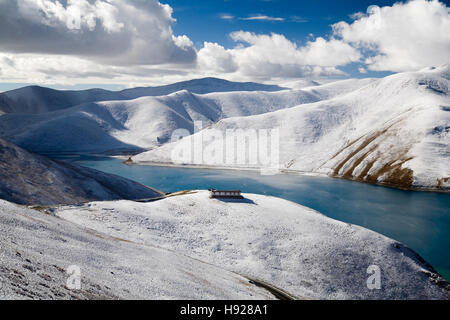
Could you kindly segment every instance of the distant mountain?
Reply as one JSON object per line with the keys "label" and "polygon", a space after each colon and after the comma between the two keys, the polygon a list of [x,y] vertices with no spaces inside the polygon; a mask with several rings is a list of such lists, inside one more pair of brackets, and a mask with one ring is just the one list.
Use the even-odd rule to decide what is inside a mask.
{"label": "distant mountain", "polygon": [[175,129],[185,129],[193,134],[195,121],[202,121],[203,126],[207,126],[227,117],[247,116],[264,113],[320,100],[320,96],[311,92],[299,90],[295,91],[289,90],[277,92],[225,92],[200,95],[184,90],[166,96],[152,97],[144,97],[133,100],[90,103],[58,111],[39,114],[6,114],[0,117],[0,136],[28,150],[42,153],[63,152],[83,152],[116,154],[141,152],[168,142]]}
{"label": "distant mountain", "polygon": [[285,87],[292,89],[301,89],[309,87],[318,86],[322,84],[323,83],[314,80],[306,79],[299,79],[301,80],[296,80],[284,82],[281,84],[284,88]]}
{"label": "distant mountain", "polygon": [[308,86],[303,88],[304,91],[310,92],[321,97],[322,100],[330,99],[343,94],[349,93],[379,80],[375,78],[364,78],[362,79],[348,79],[336,81],[331,82],[319,85]]}
{"label": "distant mountain", "polygon": [[46,205],[59,204],[74,204],[82,202],[99,200],[138,199],[156,198],[162,195],[158,192],[138,183],[120,177],[95,170],[54,161],[42,156],[30,153],[0,138],[0,199],[6,200],[20,204]]}
{"label": "distant mountain", "polygon": [[197,93],[201,94],[215,92],[248,91],[279,91],[285,89],[281,87],[273,85],[267,85],[249,82],[244,83],[236,82],[232,82],[215,78],[202,78],[163,86],[134,88],[116,92],[100,89],[93,89],[76,91],[68,90],[56,90],[38,86],[30,86],[9,91],[0,94],[0,112],[7,113],[36,114],[65,109],[78,105],[91,102],[118,100],[128,100],[146,96],[156,96],[167,95],[182,90],[187,90],[193,93]]}
{"label": "distant mountain", "polygon": [[120,92],[123,95],[129,99],[133,99],[144,96],[161,96],[170,94],[182,90],[186,90],[192,93],[201,94],[205,94],[215,92],[253,91],[263,91],[272,92],[287,89],[276,85],[269,85],[250,82],[233,82],[221,79],[208,77],[208,78],[196,79],[163,86],[153,87],[146,87],[127,89]]}
{"label": "distant mountain", "polygon": [[[358,88],[353,81],[308,88],[311,93],[319,93],[322,89],[324,97],[336,90],[341,84],[344,89],[349,83],[351,92],[317,102],[253,116],[224,119],[210,127],[224,131],[228,129],[264,129],[279,128],[281,137],[280,142],[280,160],[281,170],[310,172],[326,174],[332,176],[408,189],[435,190],[450,191],[450,89],[450,67],[445,65],[438,68],[431,68],[417,72],[401,73],[374,81],[369,81],[367,85]],[[166,145],[134,157],[136,163],[154,162],[172,162],[171,155],[174,148],[183,149],[183,144],[191,142],[186,138],[175,143]],[[233,167],[233,164],[218,163],[218,166]],[[183,159],[182,163],[194,163],[193,159]],[[208,142],[204,142],[204,148],[208,146]]]}
{"label": "distant mountain", "polygon": [[37,86],[29,86],[9,91],[0,94],[0,110],[6,113],[36,114],[69,108],[76,105],[92,101],[113,100],[126,99],[118,93],[100,89],[94,89],[78,91],[63,91]]}

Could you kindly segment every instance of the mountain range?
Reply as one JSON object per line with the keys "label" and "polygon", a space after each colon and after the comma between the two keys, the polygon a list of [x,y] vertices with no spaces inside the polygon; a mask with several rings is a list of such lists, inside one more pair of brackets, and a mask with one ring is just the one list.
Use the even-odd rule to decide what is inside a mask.
{"label": "mountain range", "polygon": [[[225,92],[226,88],[222,86],[218,92],[206,94],[197,94],[185,89],[163,96],[147,96],[130,100],[91,102],[60,110],[42,113],[9,113],[0,117],[0,136],[28,150],[43,153],[68,152],[83,152],[116,154],[127,153],[137,153],[154,148],[170,141],[172,133],[177,129],[186,129],[190,133],[194,133],[194,121],[201,121],[204,128],[224,118],[256,115],[330,98],[371,82],[371,78],[362,80],[346,80],[344,85],[340,82],[298,90],[266,91],[253,91],[249,89],[261,87],[244,83],[241,88],[244,91],[235,91]],[[204,81],[190,83],[195,91]],[[227,83],[233,88],[237,88],[238,83]],[[218,87],[214,81],[212,88]]]}
{"label": "mountain range", "polygon": [[73,106],[89,102],[119,100],[129,100],[144,96],[156,96],[167,95],[182,90],[188,90],[193,93],[203,94],[213,92],[236,91],[278,91],[285,88],[274,85],[268,85],[250,82],[242,83],[231,82],[226,80],[214,78],[201,78],[162,86],[133,88],[120,91],[111,91],[102,89],[74,90],[57,90],[39,86],[29,86],[1,93],[0,94],[0,112],[7,113],[18,113],[35,114],[49,112],[69,108]]}
{"label": "mountain range", "polygon": [[[290,83],[296,89],[251,83],[238,83],[212,78],[198,79],[160,87],[137,88],[114,92],[102,90],[74,91],[57,91],[45,88],[29,87],[0,94],[0,101],[5,101],[4,114],[0,116],[0,137],[28,150],[40,153],[89,153],[118,155],[123,154],[133,155],[134,164],[174,163],[171,152],[191,140],[186,138],[174,143],[172,138],[179,128],[193,138],[213,130],[280,129],[280,156],[278,169],[284,172],[296,172],[318,174],[409,189],[449,191],[450,187],[449,157],[450,107],[449,91],[450,71],[448,64],[413,72],[401,73],[378,79],[351,79],[322,83],[310,81]],[[257,165],[234,165],[223,162],[214,166],[232,168],[262,168]],[[206,163],[197,163],[192,159],[185,159],[178,165],[212,166]],[[201,128],[194,127],[201,121]],[[203,147],[209,147],[205,141]]]}
{"label": "mountain range", "polygon": [[[331,176],[409,189],[450,191],[450,105],[449,93],[450,81],[450,67],[446,65],[438,68],[430,68],[416,72],[402,73],[371,81],[365,85],[319,101],[302,104],[258,115],[223,119],[204,130],[196,133],[192,138],[180,140],[135,156],[132,161],[141,164],[150,162],[169,163],[173,162],[172,152],[190,145],[196,136],[207,135],[209,130],[216,129],[222,131],[242,129],[280,129],[280,157],[279,170],[287,172],[299,172],[323,174]],[[259,168],[259,165],[237,165],[221,162],[214,164],[219,167]],[[179,162],[183,164],[206,165],[191,158],[186,158]],[[210,140],[203,139],[203,150],[210,148]],[[254,145],[258,143],[256,136],[248,137]],[[314,88],[309,92],[313,93],[321,86]]]}
{"label": "mountain range", "polygon": [[[243,193],[243,199],[211,199],[207,190],[190,190],[167,194],[121,177],[47,158],[44,153],[89,153],[133,156],[128,164],[143,165],[159,163],[240,169],[272,169],[259,164],[208,163],[187,158],[177,163],[173,157],[174,150],[183,149],[196,139],[215,131],[279,130],[279,161],[277,169],[282,172],[324,175],[408,189],[450,191],[450,121],[450,67],[446,65],[377,79],[352,79],[321,83],[314,81],[297,81],[280,87],[207,78],[160,87],[138,88],[115,92],[104,90],[60,91],[39,87],[28,87],[0,94],[0,261],[0,297],[7,299],[273,299],[281,296],[290,299],[449,299],[449,283],[419,255],[399,242],[364,228],[331,219],[311,209],[289,201],[269,196]],[[82,289],[73,291],[67,287],[67,273],[71,266],[82,269]],[[367,284],[372,268],[382,271],[382,287],[373,291]],[[222,141],[201,139],[201,149],[211,150]],[[260,143],[250,133],[240,147]],[[182,128],[187,137],[173,141],[173,133]]]}

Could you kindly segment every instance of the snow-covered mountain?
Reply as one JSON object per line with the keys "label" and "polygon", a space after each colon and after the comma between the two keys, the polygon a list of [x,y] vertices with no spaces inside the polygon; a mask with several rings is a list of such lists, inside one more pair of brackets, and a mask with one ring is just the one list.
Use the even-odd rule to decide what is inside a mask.
{"label": "snow-covered mountain", "polygon": [[145,96],[159,96],[168,95],[177,91],[186,90],[193,93],[202,94],[217,92],[251,91],[264,91],[271,92],[286,89],[277,85],[269,85],[251,82],[233,82],[218,78],[206,77],[208,78],[195,79],[162,86],[152,87],[141,87],[129,89],[126,89],[120,92],[121,94],[129,99],[133,99]]}
{"label": "snow-covered mountain", "polygon": [[321,100],[325,100],[333,98],[337,96],[352,92],[370,84],[378,80],[375,78],[364,78],[362,79],[348,79],[330,82],[319,85],[315,85],[309,86],[302,88],[304,90],[321,97]]}
{"label": "snow-covered mountain", "polygon": [[26,149],[38,152],[106,152],[113,153],[134,152],[154,147],[169,141],[175,129],[187,129],[190,133],[194,133],[194,121],[201,121],[204,126],[212,124],[227,117],[255,115],[290,107],[300,104],[320,100],[320,95],[306,91],[298,90],[274,92],[238,92],[214,93],[202,95],[183,90],[166,96],[156,97],[144,97],[133,100],[123,101],[111,101],[86,104],[59,111],[39,114],[6,114],[0,117],[0,137],[7,139]]}
{"label": "snow-covered mountain", "polygon": [[161,197],[161,193],[155,190],[130,180],[121,177],[91,169],[51,160],[45,157],[28,152],[0,138],[0,198],[20,204],[47,205],[56,204],[72,204],[96,200],[135,199],[144,199]]}
{"label": "snow-covered mountain", "polygon": [[[450,285],[415,253],[401,244],[364,228],[333,220],[313,210],[285,200],[261,195],[245,194],[245,201],[210,199],[208,191],[198,191],[193,193],[169,197],[152,203],[139,203],[127,201],[95,202],[80,206],[69,206],[56,208],[55,214],[63,219],[112,237],[146,245],[155,246],[177,253],[184,253],[191,257],[239,274],[258,279],[282,289],[297,298],[322,299],[449,299]],[[367,288],[368,266],[377,266],[381,273],[381,287],[378,291]]]}
{"label": "snow-covered mountain", "polygon": [[[449,284],[413,251],[390,239],[369,230],[330,219],[312,210],[284,200],[260,195],[246,194],[247,200],[242,202],[226,202],[209,198],[206,190],[194,193],[175,196],[149,203],[126,201],[94,202],[83,205],[51,208],[42,213],[0,199],[0,261],[0,299],[263,299],[275,299],[273,294],[255,283],[263,284],[297,299],[449,299]],[[79,267],[82,275],[80,290],[70,290],[67,286],[68,275],[66,271],[71,266]],[[367,287],[369,266],[377,266],[381,272],[381,290],[373,290]]]}
{"label": "snow-covered mountain", "polygon": [[[430,68],[417,72],[401,73],[377,80],[370,80],[368,84],[355,90],[321,101],[253,116],[224,119],[195,135],[136,156],[132,159],[137,163],[144,164],[148,162],[173,162],[172,151],[179,149],[184,149],[195,139],[208,134],[208,130],[217,129],[221,132],[237,129],[272,129],[276,128],[280,130],[280,169],[319,173],[361,181],[383,184],[403,188],[410,188],[440,190],[450,190],[450,98],[449,94],[450,78],[450,67],[446,65],[437,68]],[[209,165],[189,156],[178,163],[186,164]],[[223,162],[216,165],[224,167],[258,167],[258,165],[235,165],[226,163],[224,158]],[[206,139],[203,143],[203,150],[207,149],[211,142]],[[253,135],[250,139],[254,145],[258,143]],[[312,93],[321,87],[311,87]]]}
{"label": "snow-covered mountain", "polygon": [[[281,134],[280,170],[311,172],[404,188],[450,190],[449,145],[449,65],[414,72],[397,74],[381,79],[351,79],[322,84],[315,83],[300,90],[283,90],[275,92],[260,91],[232,91],[238,89],[257,90],[261,85],[236,83],[210,78],[189,81],[162,87],[132,89],[122,92],[119,100],[87,103],[60,110],[38,114],[4,114],[0,116],[0,136],[24,148],[41,153],[62,152],[82,152],[115,154],[147,152],[133,158],[135,163],[160,162],[166,163],[173,162],[171,155],[175,147],[189,140],[167,145],[176,129],[185,129],[190,133],[194,133],[194,121],[202,121],[202,126],[223,131],[230,129],[279,129]],[[183,88],[190,89],[159,96],[148,96],[130,100],[122,100],[141,95],[162,94]],[[183,164],[209,165],[184,159]],[[242,167],[222,163],[221,167]],[[231,92],[203,93],[214,90]],[[264,87],[268,91],[280,88]],[[7,102],[12,96],[4,96]]]}
{"label": "snow-covered mountain", "polygon": [[[275,296],[267,290],[267,286],[296,298],[331,299],[450,299],[450,285],[422,258],[400,243],[364,228],[333,220],[310,209],[285,200],[261,195],[245,194],[243,200],[210,199],[207,191],[187,191],[163,197],[158,191],[120,177],[48,159],[0,139],[0,199],[0,220],[0,299],[271,299]],[[207,79],[157,88],[141,88],[123,92],[112,101],[94,102],[97,97],[95,90],[71,96],[33,87],[32,94],[0,95],[0,135],[29,149],[41,152],[103,152],[114,153],[146,151],[132,158],[137,165],[155,162],[173,162],[172,150],[182,149],[193,139],[212,131],[280,129],[280,170],[288,172],[309,172],[405,188],[450,190],[450,101],[449,96],[450,66],[443,66],[415,72],[399,74],[381,79],[345,80],[321,85],[316,82],[300,90],[259,89],[254,83],[235,91],[232,83]],[[73,264],[82,269],[82,290],[73,291],[66,288],[67,268]],[[174,130],[184,128],[193,134],[195,121],[201,121],[207,128],[175,143],[168,142]],[[381,271],[381,289],[372,290],[366,285],[372,269]],[[228,164],[214,164],[220,167],[261,168],[259,164]],[[216,146],[220,141],[202,140],[204,150]],[[178,164],[212,165],[186,158]],[[260,141],[250,135],[239,148]],[[152,202],[144,203],[120,199],[137,199],[159,198]],[[11,202],[37,205],[39,212]],[[98,91],[108,100],[110,91]]]}
{"label": "snow-covered mountain", "polygon": [[[108,299],[275,299],[273,295],[264,289],[252,284],[245,277],[201,261],[190,258],[184,254],[176,253],[149,245],[143,245],[81,227],[59,218],[4,201],[0,199],[0,262],[0,299],[17,299],[66,300],[87,299],[91,300]],[[69,276],[66,272],[70,266],[77,266],[81,272],[81,290],[68,289],[67,284]]]}
{"label": "snow-covered mountain", "polygon": [[32,151],[48,153],[57,152],[87,152],[117,154],[124,153],[138,153],[156,147],[169,141],[175,129],[185,129],[193,134],[195,121],[202,121],[202,126],[208,126],[224,118],[250,116],[274,111],[299,105],[318,101],[346,93],[366,84],[372,80],[343,80],[321,86],[299,90],[285,90],[276,92],[252,91],[221,92],[205,94],[196,94],[186,90],[182,90],[165,96],[153,97],[144,97],[132,100],[89,103],[57,111],[38,114],[6,114],[0,117],[0,136],[20,146]]}
{"label": "snow-covered mountain", "polygon": [[301,80],[296,80],[284,82],[280,85],[291,89],[301,89],[309,87],[318,86],[323,83],[318,81],[307,79],[299,79]]}
{"label": "snow-covered mountain", "polygon": [[128,100],[146,96],[157,96],[166,95],[183,90],[201,94],[215,92],[248,91],[279,91],[285,88],[274,85],[268,85],[249,82],[232,82],[215,78],[204,78],[202,79],[196,79],[163,86],[151,87],[142,87],[127,89],[120,91],[111,91],[100,89],[93,89],[76,91],[72,90],[56,90],[38,86],[29,86],[5,92],[0,94],[0,112],[7,113],[36,114],[65,109],[78,105],[91,102],[119,100]]}
{"label": "snow-covered mountain", "polygon": [[0,109],[5,113],[32,114],[36,114],[65,109],[80,104],[95,101],[126,99],[120,93],[101,89],[93,89],[77,91],[73,91],[69,90],[65,91],[52,89],[38,86],[29,86],[1,93],[0,94]]}

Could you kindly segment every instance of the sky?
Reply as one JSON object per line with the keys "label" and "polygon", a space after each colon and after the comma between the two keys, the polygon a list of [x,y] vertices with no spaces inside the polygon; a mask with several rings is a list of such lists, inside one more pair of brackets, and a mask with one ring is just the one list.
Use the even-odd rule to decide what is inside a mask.
{"label": "sky", "polygon": [[0,0],[0,92],[31,84],[63,89],[78,89],[96,87],[115,90],[137,86],[157,85],[210,76],[236,81],[251,81],[269,83],[281,83],[303,79],[337,79],[353,77],[380,77],[399,72],[413,71],[450,62],[450,0],[414,0],[408,1],[368,0],[322,0],[306,1],[270,0],[53,0]]}

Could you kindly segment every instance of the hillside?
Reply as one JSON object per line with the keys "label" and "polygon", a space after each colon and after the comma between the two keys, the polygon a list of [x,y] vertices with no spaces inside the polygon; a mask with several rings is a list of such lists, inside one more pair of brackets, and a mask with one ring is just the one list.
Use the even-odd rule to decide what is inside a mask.
{"label": "hillside", "polygon": [[119,100],[130,100],[145,96],[159,96],[166,95],[183,90],[201,94],[213,92],[248,91],[279,91],[285,88],[272,85],[267,85],[249,82],[242,83],[213,78],[204,78],[185,81],[164,86],[132,88],[119,91],[111,91],[100,89],[78,90],[58,90],[37,86],[29,86],[5,92],[0,94],[0,112],[7,113],[32,114],[37,114],[65,109],[78,105],[91,102]]}
{"label": "hillside", "polygon": [[290,81],[282,82],[281,86],[286,87],[292,89],[301,89],[309,87],[317,86],[321,85],[321,81],[317,81],[308,79],[303,79]]}
{"label": "hillside", "polygon": [[150,87],[141,87],[123,90],[120,93],[128,99],[133,99],[144,96],[159,96],[168,95],[175,92],[183,90],[198,94],[204,94],[216,92],[252,91],[264,91],[271,92],[283,90],[285,88],[275,85],[269,85],[251,82],[233,82],[216,78],[209,77],[207,78],[195,79],[162,86]]}
{"label": "hillside", "polygon": [[211,125],[221,119],[234,116],[246,116],[264,113],[294,106],[303,103],[321,100],[319,96],[302,90],[273,92],[238,92],[214,93],[202,95],[196,94],[184,90],[166,96],[156,97],[144,97],[133,100],[123,101],[112,101],[86,104],[59,111],[40,114],[6,114],[0,117],[0,137],[7,139],[24,148],[37,152],[86,152],[118,154],[126,152],[135,153],[168,142],[175,129],[185,129],[193,134],[195,121],[202,121],[203,126]]}
{"label": "hillside", "polygon": [[307,91],[313,94],[321,97],[321,100],[325,100],[329,99],[352,92],[368,85],[377,81],[379,79],[373,78],[365,78],[361,79],[348,79],[330,82],[319,85],[314,85],[301,88],[305,91]]}
{"label": "hillside", "polygon": [[[415,72],[397,74],[374,81],[354,91],[325,100],[255,116],[224,119],[196,135],[208,135],[209,129],[218,129],[222,133],[229,129],[272,129],[276,128],[280,130],[280,154],[279,169],[287,171],[310,172],[409,189],[450,191],[450,169],[448,165],[450,140],[450,101],[449,97],[450,75],[450,67],[446,65]],[[173,162],[172,154],[173,150],[184,150],[192,142],[190,137],[133,157],[135,163],[144,164],[150,162]],[[223,160],[217,159],[215,165],[221,167],[262,167],[258,164],[252,165],[247,163],[227,163],[224,156]],[[188,156],[176,161],[180,164],[210,165]],[[255,138],[250,137],[254,146],[259,142]],[[204,151],[209,144],[203,141]]]}
{"label": "hillside", "polygon": [[[178,129],[185,129],[193,134],[195,121],[201,121],[204,128],[222,119],[255,115],[292,107],[297,105],[319,101],[344,94],[371,81],[372,80],[345,80],[302,90],[284,90],[275,92],[253,91],[219,92],[204,94],[196,94],[186,90],[177,91],[168,95],[155,97],[143,97],[131,100],[88,103],[57,111],[38,114],[6,114],[0,117],[0,136],[28,150],[43,153],[73,152],[105,153],[109,154],[138,153],[158,146],[170,141],[173,132]],[[211,89],[219,90],[212,80]]]}
{"label": "hillside", "polygon": [[160,193],[141,184],[117,176],[86,168],[74,166],[66,163],[53,161],[45,157],[28,152],[0,138],[0,198],[20,204],[45,205],[60,204],[72,204],[89,201],[98,200],[133,199],[142,199],[160,197]]}
{"label": "hillside", "polygon": [[[67,300],[87,299],[91,300],[104,299],[268,299],[274,299],[273,295],[265,290],[249,283],[249,280],[242,276],[194,259],[150,245],[143,245],[117,238],[78,226],[65,220],[4,201],[0,199],[0,262],[0,300],[16,299]],[[79,266],[81,273],[81,290],[69,290],[66,285],[69,275],[65,272],[70,265]]]}
{"label": "hillside", "polygon": [[[245,200],[230,200],[210,199],[208,191],[198,191],[194,193],[170,197],[155,202],[141,203],[127,201],[95,202],[80,206],[69,206],[56,208],[55,214],[61,218],[110,236],[147,245],[156,246],[206,262],[234,272],[267,282],[299,298],[322,299],[449,299],[450,285],[413,251],[393,240],[364,228],[333,220],[313,210],[285,200],[261,195],[245,194]],[[375,264],[381,269],[381,290],[369,290],[366,284],[369,275],[366,268]]]}
{"label": "hillside", "polygon": [[37,114],[64,109],[84,103],[95,101],[125,99],[121,94],[101,89],[94,89],[75,91],[69,90],[65,91],[52,89],[38,86],[29,86],[5,92],[0,94],[0,109],[6,113],[29,114]]}

